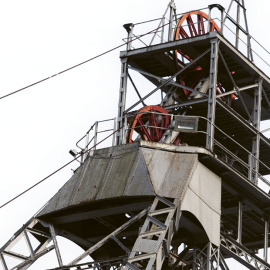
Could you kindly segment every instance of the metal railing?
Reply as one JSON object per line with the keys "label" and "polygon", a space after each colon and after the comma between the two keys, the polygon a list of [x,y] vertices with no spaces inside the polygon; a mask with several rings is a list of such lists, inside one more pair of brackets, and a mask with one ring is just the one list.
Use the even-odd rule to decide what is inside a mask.
{"label": "metal railing", "polygon": [[[193,132],[189,127],[180,131],[176,127],[177,118],[184,117],[180,115],[167,114],[156,112],[147,112],[136,112],[125,115],[125,123],[123,129],[123,144],[138,140],[145,139],[140,137],[140,131],[144,131],[150,134],[146,140],[165,143],[169,144],[173,144],[179,134],[186,135],[183,137],[194,136],[196,143],[194,144],[190,144],[188,138],[185,142],[178,141],[178,145],[198,146],[206,148],[207,126],[208,119],[202,116],[183,116],[185,117],[192,117],[198,119],[199,123]],[[258,158],[241,143],[241,141],[229,135],[217,125],[214,125],[215,133],[213,140],[214,142],[214,147],[213,154],[247,179],[251,180],[254,176],[258,180],[254,183],[262,189],[262,183],[270,189],[270,182],[268,179],[253,168],[251,160],[252,159],[259,163],[260,168],[263,168],[270,173],[270,167]],[[80,150],[80,152],[74,150],[75,155],[80,154],[80,163],[83,163],[89,153],[89,150],[93,150],[116,145],[116,118],[99,121],[96,121],[90,128],[82,138],[77,141],[76,145]],[[163,118],[167,117],[169,124],[168,126],[159,126]],[[149,122],[149,115],[154,115],[156,119],[156,126]],[[261,135],[263,143],[270,149],[270,141]],[[136,116],[140,116],[140,122],[132,127],[131,125],[136,117]],[[103,142],[104,138],[112,133],[111,139]],[[151,134],[155,134],[158,139],[151,140]],[[131,136],[131,130],[135,131],[132,138],[129,140],[128,136]],[[251,148],[253,135],[250,142],[250,146]],[[254,136],[257,134],[254,130]],[[196,135],[188,133],[196,133]]]}
{"label": "metal railing", "polygon": [[[263,72],[268,73],[270,72],[270,52],[264,47],[252,36],[244,28],[239,25],[240,33],[235,33],[235,28],[237,23],[229,14],[224,11],[220,5],[211,5],[207,8],[198,9],[198,11],[202,11],[211,17],[211,12],[215,17],[212,16],[211,20],[203,18],[203,24],[205,25],[205,29],[209,29],[210,22],[215,22],[220,29],[219,33],[253,63],[255,63]],[[165,15],[166,13],[160,18],[132,24],[128,33],[128,37],[122,40],[126,42],[130,42],[127,47],[127,50],[131,50],[148,46],[173,41],[173,34],[176,29],[176,21],[183,15],[194,11],[194,10],[187,12],[173,15],[173,20],[168,19]],[[188,25],[186,24],[180,26],[184,29],[188,29]],[[220,12],[212,12],[213,8],[219,9]],[[197,25],[199,23],[194,21],[193,25]],[[252,47],[250,46],[252,41]]]}
{"label": "metal railing", "polygon": [[[142,22],[131,24],[130,30],[127,37],[122,39],[125,42],[130,41],[128,49],[135,49],[140,48],[145,46],[149,46],[162,43],[165,43],[173,40],[173,34],[176,28],[177,19],[186,13],[174,14],[171,22],[169,18],[166,18],[166,13],[160,18],[154,19]],[[209,8],[203,8],[198,11],[205,11],[209,10]],[[204,19],[204,23],[210,24],[210,21]],[[181,25],[185,28],[189,25]],[[159,22],[158,25],[155,23]],[[207,25],[206,29],[209,27]]]}
{"label": "metal railing", "polygon": [[[115,145],[115,133],[114,133],[116,129],[116,118],[111,118],[113,119],[108,119],[100,121],[96,121],[90,128],[82,138],[77,141],[76,145],[80,150],[81,163],[83,163],[88,154],[88,150],[94,150],[99,149],[104,147],[113,146]],[[111,139],[111,144],[107,141],[103,141],[104,137],[109,135],[112,134]],[[74,155],[79,152],[74,150]],[[106,124],[104,125],[101,128],[101,124]]]}
{"label": "metal railing", "polygon": [[[128,143],[127,137],[131,134],[130,130],[134,130],[132,141],[134,141],[143,139],[138,135],[142,132],[148,132],[149,134],[153,134],[153,130],[158,130],[162,135],[162,140],[151,140],[153,141],[165,143],[169,144],[173,144],[178,135],[185,134],[186,140],[182,142],[183,145],[194,146],[199,146],[205,148],[206,142],[207,130],[206,130],[208,119],[200,116],[191,116],[197,118],[198,118],[199,124],[197,129],[192,132],[197,134],[190,134],[191,130],[188,127],[185,132],[183,128],[180,133],[175,127],[176,120],[179,115],[167,114],[152,112],[139,112],[126,115],[125,123],[133,123],[134,119],[139,116],[141,120],[139,124],[134,125],[136,126],[125,125],[124,136],[126,140],[124,143]],[[236,139],[225,132],[218,126],[214,124],[215,134],[213,139],[214,141],[214,148],[213,153],[216,158],[220,159],[247,179],[251,181],[251,175],[255,176],[257,180],[254,184],[258,185],[263,191],[262,184],[265,184],[269,190],[270,188],[270,181],[252,167],[251,158],[255,160],[259,163],[260,168],[263,168],[270,173],[270,167],[258,158],[241,143],[241,141]],[[160,119],[165,116],[170,120],[169,126],[165,127],[160,126]],[[157,120],[158,126],[149,123],[149,115],[155,115]],[[270,150],[270,141],[264,138],[263,142]],[[188,136],[193,136],[193,141],[197,142],[194,144],[190,144],[189,141]],[[250,147],[252,146],[252,142],[253,136],[251,136]]]}

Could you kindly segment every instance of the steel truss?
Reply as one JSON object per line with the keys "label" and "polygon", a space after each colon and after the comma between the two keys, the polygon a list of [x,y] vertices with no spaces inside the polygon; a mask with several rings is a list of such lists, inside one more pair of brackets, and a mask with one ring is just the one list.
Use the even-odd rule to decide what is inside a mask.
{"label": "steel truss", "polygon": [[[15,269],[23,269],[23,270],[27,269],[38,259],[49,252],[54,249],[58,250],[56,239],[55,241],[55,236],[40,230],[33,229],[34,225],[40,222],[33,217],[19,230],[15,233],[13,237],[1,248],[0,253],[0,260],[2,264],[4,270]],[[12,249],[16,244],[20,242],[20,241],[24,241],[29,251],[30,255],[22,254],[12,251]],[[6,260],[6,256],[13,257],[11,258],[21,261],[16,266],[11,268],[7,266]],[[42,239],[37,247],[34,248],[33,242],[29,236],[30,233],[34,236],[38,236]],[[48,245],[54,237],[55,245]]]}
{"label": "steel truss", "polygon": [[[170,258],[168,262],[172,269],[176,269],[176,267],[189,265],[195,270],[203,270],[229,269],[221,253],[228,255],[246,266],[250,269],[270,269],[270,265],[265,261],[256,256],[249,250],[242,245],[240,241],[238,242],[225,235],[221,234],[221,244],[220,249],[209,242],[203,249],[186,247],[180,254],[175,253],[179,244],[171,246],[174,235],[179,229],[181,214],[181,204],[179,199],[175,199],[170,201],[157,195],[150,208],[145,209],[97,243],[67,265],[63,265],[59,248],[57,243],[55,230],[53,224],[45,224],[49,226],[48,233],[43,230],[32,229],[39,221],[33,217],[26,225],[22,227],[6,245],[1,250],[0,257],[4,270],[15,269],[27,269],[37,260],[52,250],[55,249],[59,265],[58,269],[74,270],[77,269],[124,269],[154,269],[163,269],[163,264],[166,258]],[[83,259],[108,242],[109,240],[113,240],[126,252],[126,256],[115,258],[109,258],[103,261],[95,261],[87,263],[78,263]],[[143,218],[146,216],[142,227],[131,251],[117,238],[117,235],[122,232],[136,221]],[[21,239],[24,239],[30,251],[30,256],[23,255],[12,251],[12,249]],[[44,239],[35,249],[29,237],[29,233],[40,236]],[[5,256],[9,256],[18,259],[22,262],[11,268],[7,266]],[[266,222],[265,230],[268,235],[268,222]],[[265,239],[267,246],[269,241]],[[52,240],[54,244],[49,246]],[[239,216],[243,216],[240,212]]]}
{"label": "steel truss", "polygon": [[[241,149],[241,144],[233,151],[227,148],[222,148],[216,137],[218,133],[228,137],[216,124],[216,113],[217,107],[237,123],[242,125],[246,132],[251,135],[249,156],[247,160],[247,165],[244,169],[250,190],[258,191],[259,170],[263,165],[270,169],[260,161],[261,143],[270,148],[269,140],[259,133],[262,110],[262,101],[270,110],[269,89],[264,89],[263,82],[270,84],[270,79],[249,61],[253,60],[249,34],[247,25],[244,0],[232,0],[227,14],[222,22],[222,29],[226,19],[230,20],[236,27],[237,33],[235,47],[216,32],[207,33],[202,36],[194,36],[191,41],[187,39],[172,40],[173,18],[175,11],[174,1],[170,2],[159,26],[164,25],[166,12],[170,11],[169,20],[168,42],[163,43],[163,31],[160,44],[154,44],[154,39],[159,34],[156,30],[150,44],[152,46],[132,51],[131,41],[127,46],[127,51],[121,53],[121,72],[117,121],[115,130],[119,130],[116,136],[116,145],[126,144],[127,116],[139,103],[145,106],[146,99],[158,91],[162,93],[159,105],[164,108],[170,110],[180,109],[175,114],[186,114],[186,107],[203,103],[207,103],[207,111],[204,147],[219,161],[215,151],[219,146],[222,151],[222,162],[226,162],[227,170],[220,175],[226,179],[226,173],[232,175],[228,168],[233,167],[234,163],[241,163],[238,153]],[[179,199],[170,200],[158,196],[154,198],[150,207],[145,209],[117,228],[109,228],[114,231],[102,239],[95,240],[94,244],[86,239],[79,239],[87,245],[86,251],[66,265],[62,262],[61,252],[57,242],[57,235],[61,235],[61,231],[54,225],[39,220],[34,217],[21,228],[0,251],[0,260],[4,270],[17,269],[27,270],[37,259],[54,249],[60,267],[54,269],[64,270],[87,269],[130,269],[134,270],[143,269],[171,269],[214,270],[218,269],[229,270],[224,258],[232,257],[250,269],[270,269],[267,259],[269,224],[267,209],[260,208],[261,204],[257,204],[247,195],[240,192],[238,187],[234,187],[222,180],[222,188],[232,196],[238,205],[222,209],[224,215],[236,227],[235,239],[224,233],[220,235],[220,247],[215,246],[211,243],[204,243],[200,248],[187,246],[179,253],[180,245],[179,241],[175,245],[174,238],[179,229],[181,214],[181,203]],[[158,76],[129,60],[134,56],[153,52],[166,54],[172,60],[171,52],[191,42],[198,43],[208,41],[210,47],[196,54],[188,63],[179,64],[179,69],[170,73],[170,76]],[[243,217],[251,214],[255,215],[253,221],[264,229],[264,239],[255,240],[263,242],[264,252],[264,260],[258,257],[243,244],[244,232]],[[229,50],[242,64],[248,66],[256,78],[252,83],[246,82],[241,88],[233,75],[226,60],[226,54]],[[205,76],[194,87],[190,87],[178,81],[177,77],[204,59],[208,61],[210,67]],[[114,241],[123,251],[126,255],[122,257],[112,258],[107,258],[102,261],[93,261],[86,263],[79,263],[85,258],[89,256],[109,241]],[[138,220],[143,224],[136,236],[132,249],[126,247],[120,240],[119,234],[123,232]],[[128,70],[137,72],[153,83],[156,87],[146,95],[142,97]],[[216,93],[218,66],[223,66],[224,74],[231,83],[233,89],[227,89],[222,93]],[[126,109],[127,89],[129,80],[138,95],[139,100]],[[237,50],[239,43],[239,30],[247,35],[247,58]],[[13,247],[20,241],[24,241],[29,251],[27,255],[14,252]],[[243,111],[241,116],[232,107],[232,102],[230,98],[233,93],[240,101]],[[228,14],[233,2],[237,2],[237,19],[233,20]],[[175,122],[171,122],[169,127],[159,142],[164,143],[171,143],[166,138],[167,133],[171,132]],[[6,256],[19,260],[18,264],[12,268],[7,265]],[[191,91],[191,95],[186,100],[182,100],[178,89]],[[244,92],[252,92],[252,105],[248,106],[245,101]],[[128,42],[133,38],[133,24],[125,25],[128,32]],[[243,8],[246,30],[240,26],[240,8]],[[32,235],[39,241],[38,247],[32,242]],[[226,211],[235,214],[233,218],[224,214]],[[33,229],[38,223],[43,230]],[[94,143],[98,132],[96,123]],[[234,168],[234,176],[240,173]],[[112,209],[103,209],[98,211],[112,211]],[[210,15],[213,6],[208,6]],[[169,150],[169,145],[165,145],[165,150]],[[179,133],[175,133],[172,137],[176,138]],[[230,142],[236,142],[232,137]],[[248,211],[249,206],[253,211]],[[49,245],[52,240],[53,244]]]}
{"label": "steel truss", "polygon": [[201,250],[195,250],[194,255],[193,253],[194,259],[193,269],[199,270],[203,269],[208,270],[214,270],[219,269],[220,263],[220,252],[219,248],[215,247],[213,244],[209,243]]}
{"label": "steel truss", "polygon": [[[220,41],[230,46],[219,34],[212,32],[208,34],[211,42],[211,47],[199,55],[193,60],[168,78],[163,78],[137,67],[132,65],[128,65],[128,59],[133,53],[133,51],[128,51],[126,57],[121,58],[128,70],[132,70],[139,73],[153,82],[153,79],[157,87],[153,90],[143,97],[139,94],[139,89],[135,88],[139,97],[138,101],[124,111],[122,103],[119,103],[119,115],[122,114],[122,120],[117,123],[124,126],[122,134],[121,132],[122,139],[118,139],[118,143],[126,143],[125,138],[127,123],[127,115],[137,106],[141,103],[145,104],[146,99],[158,91],[164,92],[166,86],[166,97],[161,100],[161,106],[167,109],[174,109],[206,102],[208,103],[208,120],[206,134],[207,132],[205,147],[211,151],[214,151],[215,139],[215,111],[217,102],[223,106],[221,100],[233,94],[239,98],[247,116],[247,120],[242,117],[241,122],[250,129],[250,122],[256,131],[252,144],[252,151],[250,154],[248,165],[249,169],[248,177],[253,183],[258,184],[258,178],[260,151],[261,134],[259,133],[262,106],[261,102],[263,95],[266,96],[267,105],[270,105],[268,98],[262,86],[263,81],[268,79],[265,75],[258,70],[258,78],[257,83],[253,83],[244,87],[239,87],[232,76],[223,54],[225,53],[219,47]],[[177,76],[198,62],[210,52],[210,58],[209,83],[209,92],[202,87],[203,82],[200,81],[196,87],[192,88],[175,81]],[[233,89],[229,89],[225,92],[220,94],[216,93],[216,87],[219,61],[224,66],[228,77],[234,86]],[[247,107],[241,93],[245,91],[249,91],[254,88],[254,104],[252,112]],[[185,43],[187,40],[178,40],[167,44],[153,45],[153,51],[167,48],[168,50],[172,50],[173,48]],[[191,99],[184,101],[176,98],[177,88],[184,89],[192,92]],[[121,82],[126,82],[130,77],[126,71],[126,79],[121,78]],[[232,101],[228,98],[225,103],[230,106]],[[198,36],[192,39],[204,39],[206,38]],[[138,50],[144,52],[145,48]],[[235,51],[242,58],[241,54]],[[135,85],[133,81],[131,85]],[[173,46],[171,43],[175,43]]]}
{"label": "steel truss", "polygon": [[[143,269],[150,270],[155,264],[155,269],[161,269],[165,258],[169,254],[170,250],[171,242],[175,231],[177,231],[179,227],[180,211],[180,199],[174,199],[173,203],[163,198],[157,196],[154,201],[148,213],[145,221],[140,232],[132,250],[129,256],[125,269]],[[157,208],[158,203],[162,203],[163,207]],[[161,217],[165,219],[165,222],[161,222]],[[175,212],[176,214],[175,220],[173,220]]]}
{"label": "steel truss", "polygon": [[[235,25],[236,29],[235,47],[238,49],[239,47],[239,37],[240,31],[244,33],[246,35],[247,39],[247,56],[252,62],[253,60],[253,55],[251,47],[251,41],[250,43],[251,38],[248,27],[246,12],[245,4],[244,0],[231,0],[228,10],[225,17],[224,22],[228,19]],[[232,4],[236,2],[237,8],[236,20],[235,20],[229,15],[231,10]],[[244,28],[240,25],[241,10],[243,11],[245,26]]]}
{"label": "steel truss", "polygon": [[252,252],[239,243],[225,235],[221,235],[221,244],[220,248],[223,253],[228,255],[232,257],[236,260],[250,269],[258,270],[263,269],[263,270],[268,269],[270,269],[270,264],[253,254],[252,253]]}
{"label": "steel truss", "polygon": [[[63,265],[59,248],[57,242],[55,230],[53,224],[46,224],[49,228],[47,233],[42,230],[33,229],[33,226],[39,223],[37,219],[33,218],[15,234],[13,238],[1,249],[0,257],[4,270],[19,269],[27,269],[37,260],[52,250],[55,249],[59,265],[55,270],[96,269],[151,269],[163,269],[163,265],[166,258],[168,258],[168,267],[175,269],[180,266],[191,265],[193,270],[198,269],[212,270],[219,269],[219,266],[224,264],[220,258],[220,253],[219,249],[209,242],[202,250],[186,247],[181,253],[177,255],[178,251],[179,243],[175,246],[172,242],[174,235],[179,229],[181,214],[181,204],[179,199],[175,199],[171,201],[159,196],[156,196],[151,206],[143,210],[138,214],[87,250],[67,265]],[[83,259],[107,243],[109,240],[113,240],[126,252],[126,256],[114,258],[109,258],[102,261],[94,261],[87,263],[78,263]],[[131,251],[117,238],[117,235],[122,232],[130,226],[136,221],[144,218],[146,216],[143,225],[138,234],[138,236]],[[31,252],[31,256],[27,256],[13,252],[12,249],[21,238],[24,238]],[[28,233],[40,236],[44,238],[38,247],[34,249]],[[5,256],[10,256],[23,261],[14,267],[8,267],[5,261]],[[50,241],[53,241],[53,245],[49,246]]]}

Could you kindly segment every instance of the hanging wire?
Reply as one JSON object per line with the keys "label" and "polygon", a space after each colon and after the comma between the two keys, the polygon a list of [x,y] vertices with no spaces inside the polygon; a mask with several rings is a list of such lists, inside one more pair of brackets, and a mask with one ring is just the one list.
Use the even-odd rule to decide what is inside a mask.
{"label": "hanging wire", "polygon": [[91,58],[75,65],[61,71],[43,79],[31,84],[24,87],[15,91],[9,93],[5,95],[0,97],[0,100],[10,96],[17,93],[34,86],[48,80],[66,72],[78,67],[91,61],[109,53],[119,48],[132,42],[141,38],[142,37],[152,33],[165,26],[170,23],[167,23],[167,24],[160,26],[144,34],[137,36],[134,38],[109,50],[106,51]]}
{"label": "hanging wire", "polygon": [[27,189],[22,192],[8,201],[2,205],[1,204],[0,209],[4,207],[20,197],[32,189],[48,179],[52,176],[66,167],[76,160],[77,160],[78,157],[80,157],[86,153],[87,153],[101,143],[113,135],[117,132],[121,130],[124,127],[122,127],[120,128],[109,135],[99,142],[97,143],[89,149],[85,151],[80,152],[79,156],[77,156],[73,159],[59,168],[35,184],[31,186]]}

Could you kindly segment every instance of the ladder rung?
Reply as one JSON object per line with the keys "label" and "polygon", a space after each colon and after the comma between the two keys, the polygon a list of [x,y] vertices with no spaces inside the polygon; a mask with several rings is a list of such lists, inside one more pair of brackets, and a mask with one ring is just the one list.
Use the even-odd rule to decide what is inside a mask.
{"label": "ladder rung", "polygon": [[135,257],[128,260],[128,263],[131,263],[139,260],[143,260],[148,258],[152,258],[151,257],[156,255],[156,253],[152,253],[148,254],[143,254],[136,256]]}
{"label": "ladder rung", "polygon": [[171,202],[162,197],[158,196],[156,196],[157,199],[170,207],[175,207],[175,205]]}
{"label": "ladder rung", "polygon": [[163,229],[166,229],[168,227],[166,225],[155,218],[150,216],[147,216],[147,220],[148,219],[153,223],[157,225]]}
{"label": "ladder rung", "polygon": [[139,237],[145,237],[154,235],[159,234],[160,234],[166,230],[164,229],[157,229],[159,230],[155,230],[142,233],[139,234]]}
{"label": "ladder rung", "polygon": [[176,209],[174,208],[176,207],[171,207],[167,208],[156,210],[153,211],[148,213],[149,216],[153,216],[161,214],[168,213]]}

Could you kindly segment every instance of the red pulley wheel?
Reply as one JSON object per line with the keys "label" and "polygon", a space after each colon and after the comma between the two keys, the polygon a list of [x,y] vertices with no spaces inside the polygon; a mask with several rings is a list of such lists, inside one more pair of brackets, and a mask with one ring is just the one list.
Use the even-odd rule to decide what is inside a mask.
{"label": "red pulley wheel", "polygon": [[[184,39],[197,36],[203,35],[208,32],[208,15],[201,11],[193,11],[183,15],[178,19],[175,30],[174,35],[174,40]],[[182,85],[186,85],[192,88],[196,86],[202,77],[204,73],[201,67],[195,63],[193,66],[182,74],[178,76],[178,80]],[[190,62],[194,60],[184,52],[181,49],[175,50],[175,58],[177,71],[181,69],[178,60],[178,56],[179,54]],[[210,25],[209,30],[210,32],[215,31],[219,31],[219,28],[216,23],[212,20],[210,20]],[[190,96],[191,92],[183,88],[184,93],[187,98]]]}
{"label": "red pulley wheel", "polygon": [[132,138],[134,130],[140,135],[142,140],[145,140],[153,142],[159,142],[166,130],[169,126],[170,122],[170,115],[168,115],[168,111],[161,107],[156,105],[147,106],[140,109],[136,115],[131,119],[129,129],[127,135],[127,143],[132,143],[133,142]]}

